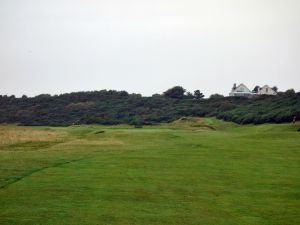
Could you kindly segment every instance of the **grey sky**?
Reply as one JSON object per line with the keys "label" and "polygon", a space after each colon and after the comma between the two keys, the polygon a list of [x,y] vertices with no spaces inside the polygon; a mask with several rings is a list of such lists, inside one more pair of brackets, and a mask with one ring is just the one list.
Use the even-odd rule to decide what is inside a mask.
{"label": "grey sky", "polygon": [[146,95],[162,92],[175,85],[181,85],[191,91],[199,89],[207,95],[214,93],[228,94],[233,83],[243,82],[251,89],[256,85],[277,85],[281,91],[292,87],[300,91],[300,0],[150,0],[25,0],[0,0],[0,94],[14,94],[18,96],[25,94],[31,96],[43,93],[54,94],[75,91],[108,89],[125,90]]}

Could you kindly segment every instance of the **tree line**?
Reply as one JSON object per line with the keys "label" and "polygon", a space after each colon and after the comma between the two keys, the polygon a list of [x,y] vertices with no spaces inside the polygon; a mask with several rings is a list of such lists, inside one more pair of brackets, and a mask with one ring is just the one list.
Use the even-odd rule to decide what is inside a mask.
{"label": "tree line", "polygon": [[139,125],[146,124],[158,124],[164,122],[170,122],[185,116],[216,117],[227,121],[231,121],[242,124],[247,124],[251,123],[258,124],[270,122],[274,123],[291,122],[295,116],[300,119],[300,92],[296,93],[292,89],[285,92],[280,92],[275,96],[256,96],[252,98],[238,97],[227,97],[217,94],[212,95],[208,98],[204,98],[204,94],[197,90],[192,93],[179,86],[167,90],[161,94],[156,94],[150,97],[144,97],[139,94],[130,94],[125,91],[104,90],[98,91],[68,93],[54,96],[44,94],[29,98],[25,95],[20,98],[13,96],[0,95],[0,123],[16,123],[22,125],[37,125],[66,126],[76,124],[102,124],[106,125],[123,124]]}

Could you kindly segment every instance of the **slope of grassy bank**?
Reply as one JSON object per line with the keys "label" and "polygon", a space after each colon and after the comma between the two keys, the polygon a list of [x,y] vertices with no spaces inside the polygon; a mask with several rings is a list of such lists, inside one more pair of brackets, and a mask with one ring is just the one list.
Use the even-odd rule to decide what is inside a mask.
{"label": "slope of grassy bank", "polygon": [[296,225],[300,223],[300,139],[299,124],[284,124],[278,125],[270,124],[255,126],[251,125],[243,126],[224,122],[211,118],[204,119],[187,117],[169,124],[154,126],[146,126],[141,129],[135,129],[128,126],[75,126],[58,128],[42,127],[32,127],[0,126],[0,224],[85,224],[89,225],[98,224],[215,224]]}

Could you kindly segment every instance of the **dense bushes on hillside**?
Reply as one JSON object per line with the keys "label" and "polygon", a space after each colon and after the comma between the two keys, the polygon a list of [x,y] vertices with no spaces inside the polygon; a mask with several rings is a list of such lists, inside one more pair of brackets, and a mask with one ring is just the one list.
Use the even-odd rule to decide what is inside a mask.
{"label": "dense bushes on hillside", "polygon": [[214,95],[208,99],[202,99],[190,93],[178,98],[182,93],[168,91],[166,95],[160,95],[156,94],[151,97],[143,97],[138,94],[129,94],[124,91],[111,91],[104,90],[100,91],[71,93],[53,96],[43,94],[33,98],[29,98],[25,96],[18,98],[14,96],[0,96],[0,123],[17,123],[23,125],[45,125],[62,126],[74,124],[118,124],[123,123],[136,125],[141,124],[153,124],[172,121],[184,116],[215,116],[218,118],[243,124],[272,122],[279,123],[292,121],[294,116],[300,117],[300,93],[289,92],[281,93],[276,96],[258,96],[250,99],[241,97],[224,97],[220,95]]}
{"label": "dense bushes on hillside", "polygon": [[300,93],[288,93],[282,93],[276,96],[261,96],[250,100],[247,104],[242,106],[238,105],[234,109],[220,113],[216,116],[218,118],[243,124],[252,123],[256,124],[265,123],[276,123],[287,122],[292,121],[294,116],[300,118]]}

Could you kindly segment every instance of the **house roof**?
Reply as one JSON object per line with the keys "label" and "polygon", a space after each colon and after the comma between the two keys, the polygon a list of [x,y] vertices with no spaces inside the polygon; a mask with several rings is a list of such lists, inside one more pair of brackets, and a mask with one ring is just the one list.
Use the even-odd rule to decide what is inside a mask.
{"label": "house roof", "polygon": [[245,84],[241,83],[242,84],[239,84],[235,90],[233,91],[235,91],[242,87],[246,89],[247,90],[243,92],[252,92],[250,90]]}
{"label": "house roof", "polygon": [[259,88],[261,89],[257,92],[260,93],[270,90],[270,93],[276,94],[277,92],[273,90],[270,86],[266,85],[265,85],[261,88]]}

